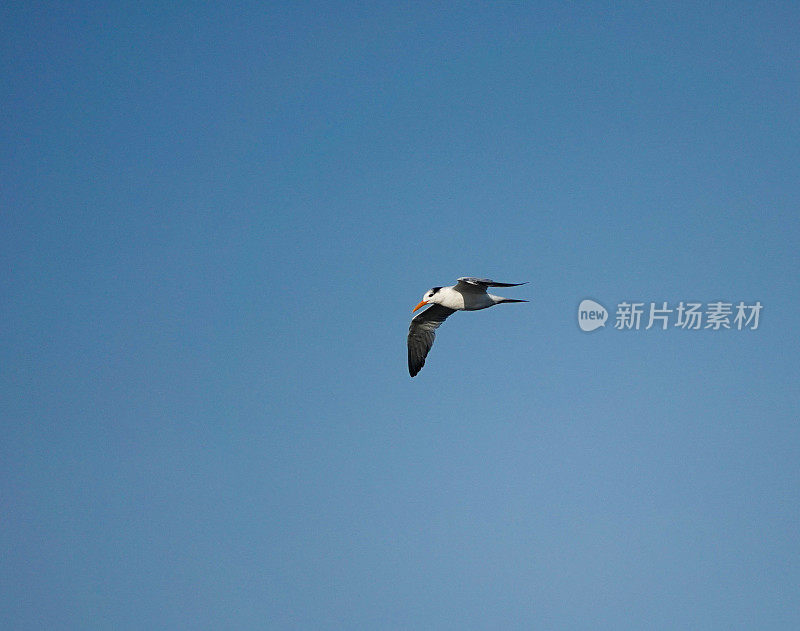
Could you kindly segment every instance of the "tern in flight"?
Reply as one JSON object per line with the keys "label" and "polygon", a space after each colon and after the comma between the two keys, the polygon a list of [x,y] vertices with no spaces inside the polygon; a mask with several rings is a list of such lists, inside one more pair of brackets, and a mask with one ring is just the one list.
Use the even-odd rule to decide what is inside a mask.
{"label": "tern in flight", "polygon": [[408,340],[408,366],[411,377],[417,375],[424,365],[426,357],[433,344],[436,330],[448,316],[459,310],[470,311],[484,309],[501,303],[528,302],[524,300],[504,298],[487,293],[488,287],[509,287],[522,285],[527,283],[500,283],[489,279],[461,277],[456,285],[447,287],[434,287],[424,294],[422,301],[411,312],[418,311],[423,305],[434,303],[430,307],[413,318],[409,327]]}

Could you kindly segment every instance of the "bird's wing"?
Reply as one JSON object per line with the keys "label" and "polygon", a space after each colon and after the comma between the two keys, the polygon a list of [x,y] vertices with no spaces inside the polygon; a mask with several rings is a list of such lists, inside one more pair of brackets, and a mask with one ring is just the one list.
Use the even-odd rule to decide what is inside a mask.
{"label": "bird's wing", "polygon": [[509,287],[527,284],[525,283],[502,283],[494,281],[490,279],[469,277],[461,277],[453,288],[457,291],[480,292],[485,292],[490,287]]}
{"label": "bird's wing", "polygon": [[435,331],[449,315],[456,311],[441,305],[435,304],[413,318],[409,327],[408,340],[408,369],[412,378],[421,370],[425,363],[425,359],[433,344],[435,337]]}

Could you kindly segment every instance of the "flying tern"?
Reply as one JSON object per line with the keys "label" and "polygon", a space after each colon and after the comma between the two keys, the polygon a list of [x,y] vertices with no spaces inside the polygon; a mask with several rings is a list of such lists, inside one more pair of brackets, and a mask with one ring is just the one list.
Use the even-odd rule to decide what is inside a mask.
{"label": "flying tern", "polygon": [[454,286],[432,288],[424,295],[422,300],[411,312],[416,311],[426,304],[433,304],[429,308],[414,317],[409,327],[408,340],[408,366],[411,377],[417,375],[424,365],[426,357],[433,344],[436,330],[446,318],[456,311],[470,311],[484,309],[501,303],[524,302],[529,301],[500,297],[487,293],[488,287],[509,287],[522,285],[527,283],[501,283],[488,279],[469,277],[461,277]]}

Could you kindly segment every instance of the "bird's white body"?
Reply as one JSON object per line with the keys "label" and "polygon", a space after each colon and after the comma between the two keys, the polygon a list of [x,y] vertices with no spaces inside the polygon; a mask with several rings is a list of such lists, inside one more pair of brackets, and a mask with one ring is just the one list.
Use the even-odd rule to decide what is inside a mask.
{"label": "bird's white body", "polygon": [[427,302],[438,304],[454,310],[463,310],[468,311],[484,309],[493,306],[504,299],[503,298],[489,294],[484,291],[473,291],[456,289],[457,286],[441,287],[434,295],[428,298]]}

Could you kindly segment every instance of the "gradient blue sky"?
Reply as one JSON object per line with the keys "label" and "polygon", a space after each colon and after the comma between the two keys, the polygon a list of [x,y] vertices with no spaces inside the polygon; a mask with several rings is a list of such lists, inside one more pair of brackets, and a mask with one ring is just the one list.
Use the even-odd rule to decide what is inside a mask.
{"label": "gradient blue sky", "polygon": [[[30,3],[6,3],[0,11],[2,87],[0,173],[0,371],[2,527],[0,531],[0,627],[14,629],[800,629],[800,423],[797,317],[800,261],[800,9],[796,3],[592,3],[564,6],[560,3]],[[764,307],[757,331],[579,331],[575,308],[586,296],[602,301],[761,301]],[[465,274],[531,284],[504,293],[532,301],[453,317],[442,327],[425,369],[413,381],[407,374],[405,340],[411,310],[427,289]]]}

